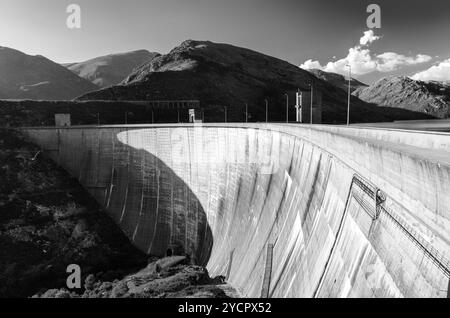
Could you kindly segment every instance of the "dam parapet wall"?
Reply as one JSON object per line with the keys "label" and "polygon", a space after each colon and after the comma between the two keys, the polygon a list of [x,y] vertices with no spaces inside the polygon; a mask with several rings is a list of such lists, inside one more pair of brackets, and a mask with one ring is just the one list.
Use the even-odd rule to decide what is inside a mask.
{"label": "dam parapet wall", "polygon": [[23,128],[23,132],[83,185],[107,211],[136,246],[147,253],[162,256],[169,249],[176,253],[188,253],[198,263],[205,264],[212,275],[222,275],[246,297],[447,297],[449,283],[450,225],[450,134],[369,128],[310,125],[255,124],[205,124],[201,126],[189,125],[84,126],[61,128]]}

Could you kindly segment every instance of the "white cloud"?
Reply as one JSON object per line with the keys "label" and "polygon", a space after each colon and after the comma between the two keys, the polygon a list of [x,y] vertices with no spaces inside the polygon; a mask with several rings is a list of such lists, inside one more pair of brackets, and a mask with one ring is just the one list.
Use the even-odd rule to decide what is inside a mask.
{"label": "white cloud", "polygon": [[437,81],[450,81],[450,58],[448,59],[443,61],[438,64],[433,66],[426,70],[418,73],[412,76],[411,78],[415,80],[428,81],[434,80]]}
{"label": "white cloud", "polygon": [[307,69],[322,69],[322,67],[318,61],[314,61],[311,59],[308,60],[304,62],[304,63],[300,65],[300,68]]}
{"label": "white cloud", "polygon": [[390,72],[395,70],[404,65],[413,65],[428,62],[433,58],[427,55],[419,54],[415,57],[410,57],[392,52],[388,52],[376,56],[379,61],[377,70],[381,72]]}
{"label": "white cloud", "polygon": [[352,70],[352,74],[357,75],[364,75],[375,71],[384,72],[390,72],[396,70],[402,66],[419,64],[427,62],[432,59],[430,56],[421,54],[412,57],[392,52],[388,52],[374,56],[371,53],[370,49],[364,47],[381,38],[381,36],[376,36],[372,30],[368,30],[360,39],[360,45],[350,48],[347,57],[334,61],[329,61],[326,65],[322,66],[319,61],[315,61],[311,59],[299,66],[304,69],[310,69],[314,68],[345,75],[348,74],[348,69],[345,65],[350,65]]}
{"label": "white cloud", "polygon": [[364,45],[363,46],[370,44],[375,41],[381,38],[382,37],[378,36],[374,35],[374,34],[373,30],[368,30],[370,31],[365,31],[363,37],[360,38],[360,45]]}

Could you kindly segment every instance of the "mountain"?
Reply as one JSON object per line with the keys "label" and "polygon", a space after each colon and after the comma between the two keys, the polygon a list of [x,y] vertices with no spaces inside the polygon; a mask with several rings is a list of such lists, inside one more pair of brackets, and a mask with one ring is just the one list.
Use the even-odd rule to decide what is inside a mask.
{"label": "mountain", "polygon": [[90,91],[97,90],[99,87],[84,79],[76,75],[62,66],[42,56],[31,56],[10,48],[4,47],[0,47],[0,99],[34,99],[57,100],[68,100]]}
{"label": "mountain", "polygon": [[[294,107],[295,93],[298,89],[309,90],[309,83],[313,80],[315,91],[323,92],[323,122],[328,123],[341,123],[346,121],[347,93],[341,89],[288,62],[247,49],[225,44],[202,41],[187,40],[167,54],[156,57],[133,71],[120,85],[114,86],[80,96],[78,100],[162,100],[199,99],[207,121],[223,121],[226,106],[228,121],[245,121],[245,105],[247,103],[251,121],[265,121],[265,99],[269,100],[269,121],[285,121],[286,92],[288,93],[291,109],[290,118],[294,120],[295,112]],[[398,119],[417,119],[426,116],[402,110],[394,109],[382,110],[353,97],[351,120],[360,122],[375,121],[390,121]]]}
{"label": "mountain", "polygon": [[144,63],[159,55],[159,53],[150,52],[146,50],[138,50],[129,52],[116,54],[112,54],[91,59],[83,62],[77,63],[64,64],[64,66],[79,76],[88,80],[102,88],[117,84],[124,80],[136,67],[140,66]]}
{"label": "mountain", "polygon": [[[310,69],[309,72],[313,74],[317,77],[323,80],[328,82],[333,85],[342,89],[347,92],[348,90],[348,78],[347,78],[340,74],[330,72],[326,72],[318,69]],[[368,85],[361,82],[353,78],[351,80],[351,92],[354,92],[357,88],[367,87]]]}
{"label": "mountain", "polygon": [[450,84],[438,82],[429,82],[417,81],[405,76],[399,76],[397,77],[389,77],[383,78],[366,88],[357,89],[353,94],[363,100],[367,102],[376,104],[380,106],[396,107],[413,111],[425,113],[440,118],[450,118]]}

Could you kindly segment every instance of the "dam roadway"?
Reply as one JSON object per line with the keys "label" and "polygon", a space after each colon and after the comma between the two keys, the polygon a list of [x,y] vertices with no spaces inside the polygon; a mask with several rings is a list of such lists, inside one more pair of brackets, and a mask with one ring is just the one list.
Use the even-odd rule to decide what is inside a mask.
{"label": "dam roadway", "polygon": [[221,275],[245,297],[448,297],[450,270],[450,134],[362,127],[280,124],[208,124],[196,125],[164,125],[41,127],[21,128],[23,132],[55,161],[77,179],[98,201],[137,247],[149,254],[164,256],[169,249],[176,254],[188,254],[198,263],[206,266],[212,276]]}

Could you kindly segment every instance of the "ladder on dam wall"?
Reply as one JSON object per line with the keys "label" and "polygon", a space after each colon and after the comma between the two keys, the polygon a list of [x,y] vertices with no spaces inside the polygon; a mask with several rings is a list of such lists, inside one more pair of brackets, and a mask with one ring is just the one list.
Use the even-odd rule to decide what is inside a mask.
{"label": "ladder on dam wall", "polygon": [[[381,214],[389,218],[406,236],[416,246],[424,253],[424,256],[431,260],[434,265],[450,280],[450,263],[448,259],[428,242],[411,226],[399,215],[384,204],[388,198],[385,193],[369,182],[357,174],[356,173],[353,177],[349,195],[355,199],[367,214],[372,217],[373,223],[379,218]],[[390,200],[394,201],[391,197]]]}
{"label": "ladder on dam wall", "polygon": [[[402,218],[383,204],[386,200],[386,195],[372,184],[356,174],[353,177],[350,194],[372,218],[374,221],[378,219],[381,213],[387,216],[424,254],[428,258],[443,272],[446,277],[450,279],[450,263],[448,259],[430,244]],[[365,195],[361,195],[362,192]]]}
{"label": "ladder on dam wall", "polygon": [[[344,213],[341,219],[337,234],[326,263],[325,267],[315,291],[313,297],[317,297],[327,273],[337,245],[344,227],[345,219],[349,209],[349,203],[351,199],[355,200],[365,213],[369,215],[372,220],[369,229],[369,234],[373,226],[381,215],[385,216],[391,220],[406,236],[416,246],[423,252],[424,256],[431,260],[434,265],[449,279],[449,289],[450,289],[450,262],[446,257],[429,243],[401,217],[391,209],[385,205],[386,199],[395,202],[392,198],[387,198],[386,194],[370,182],[357,174],[354,173],[350,186]],[[447,297],[450,298],[450,290],[447,289]]]}

